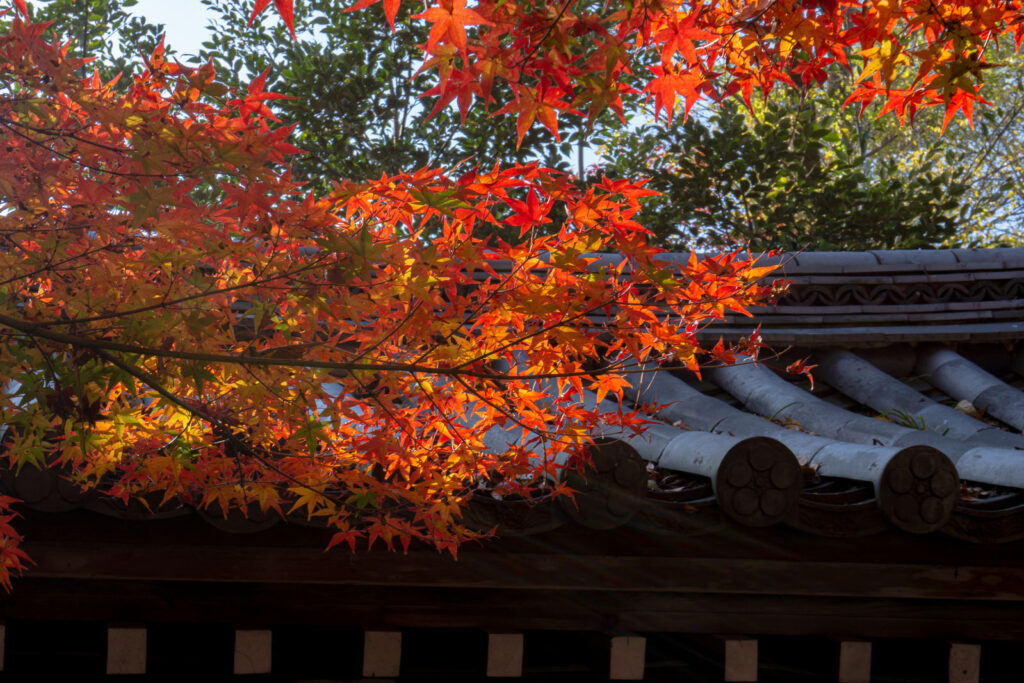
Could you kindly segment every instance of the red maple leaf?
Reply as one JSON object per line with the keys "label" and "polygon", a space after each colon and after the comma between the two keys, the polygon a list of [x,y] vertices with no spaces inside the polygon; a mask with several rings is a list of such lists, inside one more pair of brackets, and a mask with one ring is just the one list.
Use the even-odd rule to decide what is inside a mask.
{"label": "red maple leaf", "polygon": [[[275,7],[283,20],[291,35],[293,40],[297,40],[294,25],[294,13],[293,0],[273,0]],[[256,0],[252,14],[250,16],[247,26],[251,26],[257,16],[269,6],[271,0]]]}

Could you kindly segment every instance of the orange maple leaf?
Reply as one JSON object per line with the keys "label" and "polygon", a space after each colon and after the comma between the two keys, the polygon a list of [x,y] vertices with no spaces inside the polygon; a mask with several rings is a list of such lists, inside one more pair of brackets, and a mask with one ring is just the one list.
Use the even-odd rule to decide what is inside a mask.
{"label": "orange maple leaf", "polygon": [[438,42],[445,38],[463,53],[468,55],[468,40],[465,27],[471,25],[494,25],[491,21],[485,18],[475,10],[466,7],[466,0],[440,0],[439,5],[431,8],[422,13],[413,16],[413,18],[422,18],[432,23],[425,48],[426,52],[431,53]]}
{"label": "orange maple leaf", "polygon": [[647,91],[655,96],[655,112],[656,118],[661,110],[665,110],[667,117],[670,123],[675,104],[677,95],[683,95],[685,102],[684,119],[700,96],[700,89],[705,80],[701,74],[689,71],[679,72],[670,67],[666,69],[661,66],[650,66],[649,69],[655,76],[647,86]]}
{"label": "orange maple leaf", "polygon": [[516,90],[515,99],[496,112],[495,116],[506,113],[517,113],[517,148],[521,143],[527,131],[537,118],[560,142],[557,123],[557,111],[567,109],[566,103],[559,98],[557,94],[549,89],[543,91],[538,94],[533,88],[522,87]]}

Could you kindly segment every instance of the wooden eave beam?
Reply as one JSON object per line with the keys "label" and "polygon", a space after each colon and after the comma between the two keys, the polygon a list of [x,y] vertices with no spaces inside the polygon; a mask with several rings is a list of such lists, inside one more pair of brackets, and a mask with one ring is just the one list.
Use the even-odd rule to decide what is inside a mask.
{"label": "wooden eave beam", "polygon": [[460,553],[458,560],[432,551],[407,554],[324,552],[322,548],[290,548],[251,546],[200,547],[171,544],[143,548],[113,544],[74,545],[65,543],[35,542],[28,547],[36,565],[28,571],[34,579],[87,579],[163,581],[224,581],[247,583],[331,584],[361,586],[411,586],[482,589],[525,589],[537,591],[573,591],[582,587],[593,590],[729,594],[917,598],[932,599],[1024,601],[1024,589],[1019,567],[977,566],[970,564],[927,564],[652,556],[566,555],[531,553],[506,553],[496,550]]}
{"label": "wooden eave beam", "polygon": [[425,628],[535,631],[540,630],[594,631],[608,633],[734,633],[742,629],[755,635],[822,636],[847,639],[920,638],[954,639],[963,642],[1024,639],[1024,612],[1016,602],[675,593],[436,588],[427,590],[422,587],[267,584],[23,579],[0,606],[3,618],[115,622],[130,617],[148,623],[258,623],[351,626],[380,631]]}

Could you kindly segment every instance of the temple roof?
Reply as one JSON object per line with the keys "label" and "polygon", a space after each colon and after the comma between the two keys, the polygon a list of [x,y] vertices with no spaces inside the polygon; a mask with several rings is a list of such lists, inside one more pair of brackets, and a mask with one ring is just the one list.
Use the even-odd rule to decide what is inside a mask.
{"label": "temple roof", "polygon": [[[703,370],[701,376],[653,365],[637,368],[624,408],[639,407],[650,423],[639,435],[609,423],[597,435],[590,471],[565,470],[576,495],[527,502],[480,490],[465,513],[466,522],[499,538],[465,545],[456,559],[415,543],[408,553],[322,551],[329,534],[298,517],[194,509],[173,501],[156,512],[78,491],[52,469],[5,472],[3,485],[28,503],[18,524],[34,564],[0,608],[9,629],[9,670],[38,670],[18,647],[37,631],[50,640],[53,619],[73,622],[76,644],[88,625],[111,626],[97,641],[110,669],[119,636],[132,634],[152,672],[168,667],[159,654],[171,621],[187,624],[173,662],[211,632],[210,625],[232,624],[221,646],[238,661],[238,633],[273,635],[275,675],[309,653],[310,636],[323,635],[333,678],[340,661],[362,663],[365,676],[371,648],[356,631],[352,654],[340,658],[335,628],[361,627],[370,636],[407,637],[411,646],[394,649],[395,670],[416,679],[415,638],[429,638],[431,660],[457,637],[463,649],[479,634],[525,633],[518,658],[532,663],[550,646],[561,678],[567,661],[589,661],[583,681],[609,676],[617,642],[640,643],[638,669],[647,680],[678,680],[694,671],[681,661],[688,643],[697,642],[696,659],[719,667],[691,680],[722,680],[720,658],[728,670],[733,644],[762,643],[746,661],[767,680],[794,680],[811,665],[822,669],[800,680],[825,680],[855,652],[866,675],[838,680],[919,680],[926,669],[940,681],[969,655],[975,676],[955,680],[1018,680],[1019,645],[1003,641],[1024,639],[1024,542],[1024,426],[1024,250],[895,252],[799,255],[784,267],[793,287],[776,305],[707,328],[703,335],[748,335],[756,325],[779,354]],[[784,372],[791,360],[807,358],[814,382]],[[611,653],[580,647],[583,635],[611,643]],[[904,677],[886,675],[908,661],[913,671]],[[120,627],[149,623],[153,635]],[[620,405],[606,401],[600,409],[618,413]]]}
{"label": "temple roof", "polygon": [[[1024,249],[806,253],[780,259],[780,276],[792,284],[775,304],[754,310],[754,319],[732,316],[701,331],[706,338],[747,336],[759,324],[763,339],[782,356],[704,371],[700,377],[650,366],[638,369],[625,408],[640,407],[651,423],[641,435],[607,427],[593,450],[593,468],[586,475],[570,470],[565,475],[579,496],[531,504],[480,493],[469,511],[470,522],[504,536],[540,533],[569,522],[603,530],[627,525],[660,534],[704,533],[729,524],[749,527],[788,526],[818,536],[861,537],[894,529],[913,534],[940,533],[969,541],[1008,542],[1024,536]],[[146,508],[118,504],[77,491],[55,472],[27,468],[4,475],[7,490],[38,511],[63,511],[83,507],[121,518],[150,517]],[[228,531],[256,531],[283,521],[254,510],[247,516],[171,506],[155,516],[176,516],[197,512],[212,524]],[[807,357],[813,369],[813,384],[781,372],[790,357]],[[617,413],[619,406],[607,401],[600,409]],[[665,260],[689,258],[671,253]]]}

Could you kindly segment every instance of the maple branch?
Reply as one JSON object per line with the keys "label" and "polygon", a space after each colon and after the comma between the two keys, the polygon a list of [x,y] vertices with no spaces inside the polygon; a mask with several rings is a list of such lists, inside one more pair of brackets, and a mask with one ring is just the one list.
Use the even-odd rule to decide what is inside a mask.
{"label": "maple branch", "polygon": [[[514,414],[487,398],[478,390],[474,388],[461,377],[455,375],[454,379],[461,384],[471,393],[486,405],[527,432],[534,434],[539,438],[545,440],[550,440],[556,443],[572,444],[573,442],[559,438],[559,433],[528,426]],[[518,376],[517,378],[528,379],[532,379],[528,377]]]}
{"label": "maple branch", "polygon": [[[172,306],[190,301],[270,283],[276,281],[289,278],[312,269],[323,263],[327,255],[313,262],[280,274],[220,288],[211,289],[177,298],[169,301],[165,300],[155,304],[88,317],[81,317],[64,320],[52,320],[35,322],[31,324],[41,327],[64,325],[73,325],[122,318]],[[17,277],[0,284],[5,284],[17,279],[31,275]],[[72,258],[82,258],[78,256]]]}
{"label": "maple branch", "polygon": [[59,131],[30,125],[4,117],[0,116],[0,121],[9,126],[15,126],[36,133],[55,138],[67,138],[102,149],[124,155],[130,155],[133,150],[126,148],[117,147],[81,137],[77,133]]}
{"label": "maple branch", "polygon": [[116,171],[92,165],[74,156],[57,151],[43,143],[34,139],[11,125],[4,119],[0,117],[0,125],[15,135],[53,155],[86,169],[117,177],[134,178],[145,178],[170,179],[178,178],[182,174],[162,174],[126,172]]}
{"label": "maple branch", "polygon": [[318,490],[300,481],[280,468],[271,460],[264,457],[244,441],[235,436],[230,426],[219,418],[211,414],[200,406],[185,401],[164,387],[161,382],[146,371],[125,362],[103,349],[95,349],[96,355],[144,383],[167,400],[192,415],[210,423],[227,441],[239,451],[252,458],[294,484],[323,497],[341,507],[345,506],[343,500],[333,497],[324,490]]}
{"label": "maple branch", "polygon": [[[61,266],[94,254],[111,249],[112,245],[104,245],[67,258],[57,262],[50,262],[45,266],[37,269],[28,273],[17,275],[6,280],[0,281],[0,287],[19,280],[28,279],[49,271],[54,271]],[[52,324],[59,324],[65,321],[56,321]],[[5,235],[9,241],[14,242],[11,238]],[[20,245],[15,244],[20,250]]]}
{"label": "maple branch", "polygon": [[[390,339],[402,329],[412,318],[415,313],[422,307],[423,299],[418,299],[409,309],[406,314],[396,325],[381,338],[374,342],[360,353],[353,358],[353,362],[360,361]],[[422,357],[414,362],[418,362],[422,361]]]}
{"label": "maple branch", "polygon": [[523,56],[519,62],[514,65],[513,69],[519,69],[533,58],[554,30],[558,23],[570,7],[575,4],[576,0],[568,0],[561,8],[554,19],[548,26],[546,31],[537,43],[533,45],[529,53]]}
{"label": "maple branch", "polygon": [[[551,379],[594,376],[594,371],[581,371],[517,374],[512,374],[466,369],[466,365],[488,358],[499,351],[494,351],[473,361],[452,367],[441,367],[402,363],[361,363],[326,361],[310,359],[292,359],[245,355],[229,355],[179,351],[134,345],[67,334],[36,327],[29,323],[0,313],[0,325],[20,331],[30,337],[38,337],[79,348],[85,348],[96,351],[114,351],[142,356],[238,365],[309,368],[350,371],[421,373],[431,375],[472,377],[481,379],[498,380]],[[666,367],[666,370],[687,370],[686,365]],[[635,371],[624,370],[621,374],[630,374]]]}
{"label": "maple branch", "polygon": [[616,302],[616,298],[596,304],[590,308],[570,317],[561,319],[556,322],[547,325],[515,338],[484,354],[459,364],[454,368],[459,369],[488,359],[518,344],[558,328],[565,326],[569,323],[588,316],[596,311]]}
{"label": "maple branch", "polygon": [[414,361],[414,363],[419,363],[432,353],[445,344],[450,343],[457,331],[464,329],[467,321],[475,319],[480,312],[500,293],[508,282],[525,266],[525,262],[518,262],[511,270],[477,305],[468,315],[463,316],[459,322],[457,327],[452,330],[440,341],[430,348],[421,353]]}
{"label": "maple branch", "polygon": [[458,438],[460,444],[465,445],[467,441],[457,426],[452,421],[446,411],[443,411],[434,398],[429,393],[424,385],[422,380],[414,373],[412,376],[423,395],[439,414],[441,418]]}

